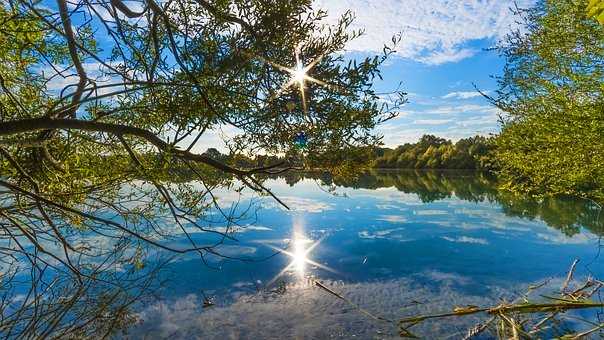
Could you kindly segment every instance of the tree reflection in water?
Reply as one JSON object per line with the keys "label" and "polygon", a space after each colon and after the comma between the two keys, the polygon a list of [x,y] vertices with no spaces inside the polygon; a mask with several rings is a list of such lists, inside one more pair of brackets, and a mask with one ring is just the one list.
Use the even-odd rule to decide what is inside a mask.
{"label": "tree reflection in water", "polygon": [[357,177],[334,177],[327,173],[308,172],[304,173],[289,173],[281,176],[291,187],[302,179],[309,178],[319,180],[324,186],[341,187],[360,189],[373,189],[393,187],[402,192],[412,194],[416,194],[423,203],[428,203],[453,197],[466,201],[475,202],[488,202],[497,203],[507,216],[526,218],[531,220],[540,219],[551,227],[558,229],[568,236],[572,236],[579,233],[582,226],[597,235],[604,235],[604,219],[599,205],[592,201],[584,199],[571,197],[548,197],[540,198],[518,195],[498,189],[496,180],[492,175],[470,171],[375,170],[371,170]]}

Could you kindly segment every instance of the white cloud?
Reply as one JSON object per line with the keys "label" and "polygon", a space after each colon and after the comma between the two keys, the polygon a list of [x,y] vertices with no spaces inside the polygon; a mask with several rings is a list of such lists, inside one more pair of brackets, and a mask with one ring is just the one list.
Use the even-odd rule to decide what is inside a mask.
{"label": "white cloud", "polygon": [[229,228],[225,227],[216,227],[211,229],[213,230],[222,233],[226,233],[227,231],[231,233],[241,233],[249,231],[270,231],[273,229],[263,226],[257,225],[253,225],[247,224],[249,225],[237,226],[230,226]]}
{"label": "white cloud", "polygon": [[[79,77],[77,74],[73,65],[54,65],[61,73],[61,75],[50,66],[46,66],[40,70],[46,79],[51,79],[46,84],[47,90],[53,93],[58,93],[69,85],[71,87],[65,91],[64,95],[75,91],[76,87],[75,85],[79,82]],[[99,86],[114,84],[119,82],[118,78],[107,75],[107,70],[105,66],[97,62],[82,63],[82,65],[88,78],[93,81]],[[98,95],[104,95],[116,90],[117,88],[105,87],[97,90]]]}
{"label": "white cloud", "polygon": [[441,238],[450,242],[463,243],[467,243],[476,244],[487,245],[490,243],[485,239],[479,238],[475,238],[464,236],[459,237],[455,238],[444,236]]}
{"label": "white cloud", "polygon": [[[325,211],[334,209],[332,205],[321,201],[309,198],[296,197],[292,196],[279,196],[280,200],[284,202],[290,209],[290,211],[313,213],[320,213]],[[278,208],[285,211],[285,207],[271,199],[271,200],[262,204],[266,208]]]}
{"label": "white cloud", "polygon": [[434,133],[429,130],[424,128],[408,128],[403,124],[398,125],[392,124],[394,132],[390,133],[384,134],[384,144],[389,147],[395,147],[401,144],[406,143],[414,143],[418,141],[424,134]]}
{"label": "white cloud", "polygon": [[[137,315],[143,322],[137,323],[128,333],[133,338],[208,339],[235,339],[239,338],[258,339],[320,339],[333,337],[365,339],[376,338],[397,338],[399,329],[396,323],[386,323],[369,318],[341,300],[305,280],[300,283],[288,284],[285,293],[233,294],[233,303],[224,304],[219,298],[213,308],[202,308],[203,300],[201,296],[193,295],[182,296],[176,299],[166,299],[145,307]],[[368,282],[352,283],[338,282],[322,279],[322,283],[366,310],[384,317],[395,319],[401,317],[401,311],[410,315],[450,309],[457,305],[487,305],[501,297],[512,297],[513,291],[490,286],[480,295],[467,295],[451,287],[451,283],[464,284],[468,282],[466,278],[453,273],[432,272],[421,278],[388,280],[384,282]],[[413,331],[419,334],[429,334],[436,338],[451,334],[451,329],[468,329],[476,323],[475,319],[451,318],[432,323],[428,322],[414,326]],[[426,276],[437,278],[438,289],[432,289],[424,284]],[[383,275],[388,272],[386,268],[380,268]]]}
{"label": "white cloud", "polygon": [[[468,99],[483,96],[477,91],[460,91],[458,92],[453,92],[449,93],[444,96],[441,97],[444,99]],[[485,91],[486,94],[490,91]]]}
{"label": "white cloud", "polygon": [[392,223],[403,223],[407,221],[407,220],[404,216],[398,215],[382,215],[375,219],[377,220],[384,221]]}
{"label": "white cloud", "polygon": [[383,140],[386,146],[393,147],[409,142],[417,142],[422,135],[429,134],[434,134],[454,141],[474,135],[488,135],[499,130],[498,120],[501,113],[500,110],[490,105],[478,104],[451,105],[442,104],[438,101],[434,101],[423,105],[414,110],[408,111],[410,115],[395,118],[380,126],[377,131],[384,136]]}
{"label": "white cloud", "polygon": [[427,209],[423,210],[418,210],[414,211],[414,214],[420,216],[430,216],[441,215],[445,215],[449,214],[448,212],[444,210],[432,209]]}
{"label": "white cloud", "polygon": [[478,113],[487,112],[491,113],[494,107],[489,105],[465,104],[467,105],[443,106],[439,106],[432,109],[426,109],[425,111],[426,113],[439,114],[466,113],[471,112]]}
{"label": "white cloud", "polygon": [[[475,54],[477,50],[468,46],[469,42],[482,39],[499,40],[515,25],[515,19],[509,9],[515,2],[511,0],[422,0],[315,0],[314,7],[326,9],[329,15],[327,20],[332,23],[347,10],[352,10],[356,16],[353,29],[365,29],[365,35],[351,42],[346,48],[351,51],[381,52],[384,44],[389,43],[393,34],[402,33],[402,41],[396,49],[397,55],[433,65],[462,60]],[[527,7],[533,4],[535,0],[518,0],[518,6]]]}
{"label": "white cloud", "polygon": [[454,120],[451,119],[422,119],[418,120],[414,120],[413,123],[413,124],[420,125],[441,125],[445,124],[450,123]]}
{"label": "white cloud", "polygon": [[363,230],[358,233],[358,237],[364,239],[388,239],[397,240],[403,242],[410,241],[412,239],[404,238],[401,232],[405,230],[404,228],[395,228],[393,229],[378,230],[373,232],[368,230]]}
{"label": "white cloud", "polygon": [[537,237],[549,243],[556,244],[586,244],[593,243],[597,242],[597,238],[586,233],[582,233],[574,235],[570,237],[561,233],[558,231],[545,230],[550,233],[537,233]]}
{"label": "white cloud", "polygon": [[[228,153],[227,141],[229,141],[237,135],[243,132],[239,129],[230,125],[223,125],[221,126],[217,126],[205,132],[203,136],[199,139],[191,150],[195,153],[202,153],[209,148],[214,148],[223,153]],[[177,144],[180,147],[186,149],[194,141],[197,136],[197,132],[194,132]]]}
{"label": "white cloud", "polygon": [[397,209],[401,209],[401,207],[397,205],[391,204],[376,204],[375,207],[376,209],[381,210],[388,210]]}
{"label": "white cloud", "polygon": [[[108,11],[106,7],[100,4],[93,4],[89,5],[93,15],[97,16],[101,19],[111,22],[115,20],[114,15]],[[123,1],[124,5],[132,11],[137,13],[141,13],[145,9],[145,5],[143,1]],[[146,17],[143,15],[137,18],[129,18],[120,11],[117,11],[117,15],[121,20],[125,20],[132,24],[137,24],[140,26],[146,24]],[[76,9],[75,3],[68,2],[68,8],[72,10]],[[53,9],[53,13],[57,11],[56,9]]]}
{"label": "white cloud", "polygon": [[427,64],[432,65],[438,65],[451,62],[457,62],[466,58],[472,57],[477,51],[473,49],[467,49],[463,48],[458,50],[453,49],[449,49],[442,51],[435,51],[425,57],[418,58],[418,60]]}
{"label": "white cloud", "polygon": [[236,257],[240,257],[248,255],[252,255],[256,253],[257,248],[248,246],[230,245],[222,245],[215,247],[215,251],[219,254],[223,256]]}

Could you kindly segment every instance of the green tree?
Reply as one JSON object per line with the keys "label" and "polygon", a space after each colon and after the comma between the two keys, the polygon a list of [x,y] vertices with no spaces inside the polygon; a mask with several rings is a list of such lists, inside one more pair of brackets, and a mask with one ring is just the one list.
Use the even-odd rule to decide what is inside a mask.
{"label": "green tree", "polygon": [[507,61],[503,76],[499,79],[499,89],[493,102],[506,113],[506,121],[497,142],[496,156],[506,187],[514,190],[534,193],[573,194],[604,199],[604,28],[587,16],[587,1],[557,0],[544,2],[535,8],[519,12],[526,22],[523,29],[508,36],[500,50]]}
{"label": "green tree", "polygon": [[[146,1],[144,8],[122,0],[36,2],[18,0],[2,3],[0,10],[0,222],[2,269],[0,275],[0,310],[3,316],[0,331],[16,338],[77,336],[82,337],[104,337],[129,323],[129,307],[153,270],[147,265],[148,247],[175,253],[196,253],[203,259],[221,255],[220,244],[232,234],[208,228],[219,223],[230,227],[240,217],[222,209],[222,201],[212,193],[219,185],[237,192],[247,188],[262,194],[272,195],[260,176],[288,166],[282,162],[255,166],[232,156],[236,154],[287,154],[298,164],[341,171],[355,167],[367,158],[365,153],[380,144],[373,132],[375,125],[394,116],[398,106],[381,105],[372,87],[380,66],[393,50],[386,46],[383,55],[347,62],[339,51],[360,32],[349,31],[352,15],[348,12],[333,27],[323,24],[324,11],[312,11],[310,1],[246,0],[178,0],[166,2]],[[228,127],[238,132],[227,140],[230,156],[211,149],[204,153],[197,145],[212,131]],[[26,300],[16,301],[11,278],[31,283]],[[191,232],[215,235],[215,243],[196,244]],[[306,149],[297,149],[293,137],[302,131],[308,138]],[[188,238],[190,244],[178,247],[167,241],[176,236]],[[221,219],[207,213],[210,208],[218,212]],[[56,282],[45,281],[55,276]]]}
{"label": "green tree", "polygon": [[493,143],[491,139],[481,136],[476,136],[460,140],[454,144],[449,140],[431,135],[424,135],[417,143],[413,144],[406,143],[394,149],[389,149],[381,150],[380,155],[375,155],[374,168],[424,169],[472,169],[488,171],[493,170],[492,155]]}

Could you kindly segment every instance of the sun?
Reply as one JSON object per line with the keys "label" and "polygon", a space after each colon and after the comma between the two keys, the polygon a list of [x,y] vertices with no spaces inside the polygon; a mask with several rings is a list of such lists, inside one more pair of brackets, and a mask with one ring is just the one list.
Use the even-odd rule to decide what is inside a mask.
{"label": "sun", "polygon": [[311,82],[326,87],[333,88],[330,85],[309,75],[309,71],[313,68],[323,59],[324,55],[320,55],[305,65],[300,55],[301,47],[299,46],[294,50],[295,65],[291,67],[287,67],[266,59],[259,57],[260,59],[282,71],[289,73],[289,79],[284,83],[281,86],[278,90],[268,97],[267,103],[280,96],[284,92],[293,87],[297,87],[300,93],[303,110],[306,114],[308,110],[305,92],[307,82]]}
{"label": "sun", "polygon": [[307,73],[302,63],[297,63],[296,67],[292,70],[291,75],[292,73],[292,79],[299,84],[303,86],[305,80],[307,76]]}

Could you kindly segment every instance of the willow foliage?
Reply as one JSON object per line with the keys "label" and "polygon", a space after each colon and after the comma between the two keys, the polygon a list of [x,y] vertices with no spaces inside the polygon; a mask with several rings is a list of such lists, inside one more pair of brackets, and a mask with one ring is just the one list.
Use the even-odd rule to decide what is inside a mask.
{"label": "willow foliage", "polygon": [[587,2],[570,0],[548,0],[533,9],[519,11],[525,22],[525,28],[508,36],[506,42],[499,48],[507,61],[503,76],[499,80],[499,88],[494,103],[504,112],[505,122],[502,132],[497,141],[497,158],[506,187],[520,192],[580,195],[604,200],[604,27],[587,15]]}
{"label": "willow foliage", "polygon": [[[148,258],[153,254],[197,254],[204,262],[209,257],[225,257],[219,246],[232,237],[230,228],[245,215],[246,209],[237,209],[237,201],[221,200],[212,192],[219,187],[237,196],[243,189],[272,196],[284,205],[262,182],[261,175],[288,168],[288,164],[271,164],[260,167],[241,167],[203,151],[212,142],[211,133],[224,129],[236,132],[225,139],[233,153],[286,154],[308,167],[351,168],[364,161],[361,152],[381,143],[373,127],[396,115],[396,106],[381,105],[372,87],[381,66],[393,49],[385,46],[383,54],[358,60],[345,60],[341,50],[361,32],[349,30],[353,17],[349,12],[333,25],[325,23],[326,12],[312,9],[310,1],[248,0],[40,1],[16,0],[0,4],[0,313],[0,335],[10,338],[105,338],[133,322],[131,307],[152,283],[158,261]],[[298,151],[293,137],[304,132],[308,140],[306,149]],[[299,65],[307,67],[303,81],[292,72]],[[190,234],[202,234],[212,241],[201,243]],[[226,232],[217,231],[216,225],[226,226]],[[170,241],[184,239],[184,244]]]}
{"label": "willow foliage", "polygon": [[587,10],[588,16],[590,16],[594,18],[599,22],[604,25],[604,1],[600,0],[589,0],[589,2]]}

